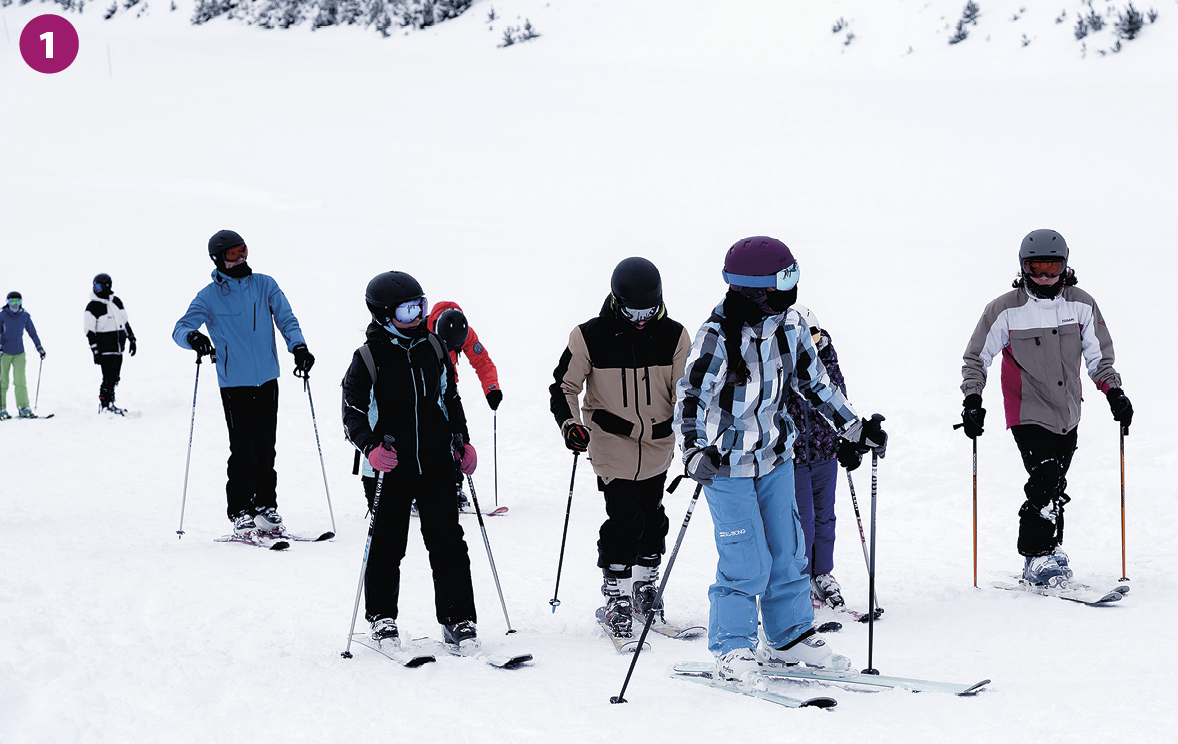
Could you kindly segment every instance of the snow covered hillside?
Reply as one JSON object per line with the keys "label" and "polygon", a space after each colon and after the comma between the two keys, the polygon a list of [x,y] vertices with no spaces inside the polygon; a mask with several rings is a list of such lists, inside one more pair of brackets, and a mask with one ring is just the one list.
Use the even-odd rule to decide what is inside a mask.
{"label": "snow covered hillside", "polygon": [[[1173,739],[1178,651],[1169,639],[1178,588],[1174,352],[1165,281],[1175,270],[1171,217],[1178,157],[1178,1],[1155,0],[1159,18],[1115,54],[1109,28],[1077,41],[1072,28],[1089,4],[986,1],[966,41],[950,46],[963,1],[852,0],[802,4],[778,2],[479,0],[458,19],[389,38],[359,27],[260,29],[221,17],[194,28],[187,0],[105,20],[97,4],[67,15],[81,35],[80,57],[66,72],[44,76],[23,64],[19,30],[53,3],[0,6],[0,291],[20,290],[49,356],[28,366],[45,420],[0,422],[0,742],[376,741],[589,742],[620,736],[648,741],[772,738],[848,741],[1164,742]],[[578,470],[558,611],[550,609],[572,462],[549,412],[547,386],[572,327],[597,313],[617,261],[642,254],[661,268],[668,311],[693,332],[723,295],[720,269],[726,247],[751,234],[773,234],[790,245],[803,268],[798,299],[816,311],[834,338],[855,407],[886,415],[891,442],[878,474],[878,593],[887,615],[875,628],[874,666],[889,675],[993,684],[974,699],[774,682],[786,695],[837,697],[835,711],[792,710],[667,679],[673,662],[709,660],[705,642],[655,638],[640,658],[623,705],[611,705],[631,659],[616,655],[592,618],[600,600],[595,541],[605,511],[586,462]],[[497,363],[505,397],[495,422],[464,362],[460,382],[480,464],[474,480],[481,503],[494,504],[493,440],[498,439],[498,502],[511,512],[486,523],[515,635],[509,637],[475,518],[464,516],[484,644],[533,652],[533,666],[505,672],[462,658],[405,670],[364,649],[342,660],[367,527],[364,502],[338,418],[339,381],[368,320],[362,293],[371,276],[395,268],[415,275],[431,300],[458,300]],[[986,303],[1010,287],[1023,234],[1049,226],[1067,237],[1081,287],[1098,299],[1117,347],[1117,368],[1138,413],[1126,443],[1129,595],[1119,606],[1096,609],[988,588],[1022,567],[1014,548],[1024,475],[1014,443],[1002,429],[997,385],[985,393],[991,426],[979,442],[979,587],[973,585],[970,444],[959,432],[961,353]],[[183,539],[177,539],[196,365],[169,337],[174,323],[211,272],[205,241],[222,227],[244,235],[253,267],[281,283],[318,361],[310,377],[338,538],[278,553],[212,542],[224,532],[225,427],[213,373],[201,365]],[[1067,548],[1079,579],[1110,588],[1122,574],[1118,434],[1102,396],[1086,381],[1087,404],[1069,484]],[[284,353],[278,445],[279,508],[295,532],[331,528],[308,401]],[[120,420],[96,417],[99,378],[80,328],[91,276],[109,272],[139,338],[138,355],[125,361],[118,402],[142,416]],[[667,590],[668,619],[704,623],[716,558],[708,510],[696,508]],[[400,599],[403,634],[438,637],[424,547],[412,536]],[[866,605],[866,570],[844,482],[835,571],[853,605]],[[866,667],[867,628],[850,623],[828,643]],[[542,36],[499,49],[504,27],[528,20]],[[686,486],[666,498],[673,541],[691,494]],[[855,472],[860,508],[870,509],[870,468]]]}

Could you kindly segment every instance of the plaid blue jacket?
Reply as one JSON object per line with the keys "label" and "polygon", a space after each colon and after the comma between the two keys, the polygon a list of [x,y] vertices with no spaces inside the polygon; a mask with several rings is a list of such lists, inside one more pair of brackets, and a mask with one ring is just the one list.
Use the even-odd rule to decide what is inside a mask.
{"label": "plaid blue jacket", "polygon": [[722,324],[723,302],[698,331],[687,360],[685,373],[677,385],[675,427],[685,461],[693,450],[714,444],[723,455],[718,477],[761,477],[792,456],[797,429],[786,410],[787,391],[795,385],[816,411],[829,420],[842,433],[858,420],[857,414],[831,380],[816,351],[805,323],[796,311],[769,316],[754,325],[742,325],[741,350],[751,375],[746,385],[724,384],[728,368]]}

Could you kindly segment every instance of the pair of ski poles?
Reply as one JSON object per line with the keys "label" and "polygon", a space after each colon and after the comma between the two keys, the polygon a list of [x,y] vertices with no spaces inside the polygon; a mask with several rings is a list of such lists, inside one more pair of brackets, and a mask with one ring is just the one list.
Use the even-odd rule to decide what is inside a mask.
{"label": "pair of ski poles", "polygon": [[[1118,582],[1125,582],[1130,580],[1127,576],[1126,518],[1126,500],[1125,457],[1124,439],[1128,428],[1119,425],[1120,492],[1122,576]],[[978,470],[977,437],[972,437],[972,475],[973,497],[972,507],[973,525],[973,586],[977,589],[978,561],[977,539],[978,531]],[[961,428],[964,424],[956,424],[953,429]]]}
{"label": "pair of ski poles", "polygon": [[[196,369],[190,427],[190,434],[187,453],[182,498],[182,503],[179,526],[176,532],[179,540],[185,534],[183,528],[193,440],[200,370],[202,355],[197,353],[196,362]],[[296,369],[294,374],[302,379],[305,391],[307,392],[315,438],[319,455],[332,528],[331,532],[326,535],[321,539],[329,539],[334,536],[336,529],[325,466],[309,382],[309,372],[301,372]],[[215,349],[210,355],[211,362],[215,365],[217,360]]]}

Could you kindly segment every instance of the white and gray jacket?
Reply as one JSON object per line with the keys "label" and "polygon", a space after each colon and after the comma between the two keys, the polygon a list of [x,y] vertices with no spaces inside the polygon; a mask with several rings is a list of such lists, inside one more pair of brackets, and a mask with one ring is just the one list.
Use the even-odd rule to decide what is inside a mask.
{"label": "white and gray jacket", "polygon": [[91,292],[90,300],[84,312],[83,325],[93,354],[97,357],[112,355],[122,355],[126,340],[134,341],[135,337],[129,323],[127,314],[122,302],[118,297],[113,295],[104,299]]}
{"label": "white and gray jacket", "polygon": [[1081,394],[1081,363],[1102,394],[1121,385],[1121,378],[1113,367],[1114,355],[1111,337],[1097,304],[1090,295],[1074,286],[1065,286],[1056,298],[1046,299],[1034,296],[1021,286],[993,300],[983,312],[964,354],[962,391],[964,395],[981,394],[986,384],[987,369],[997,354],[1002,353],[1001,380],[1007,428],[1022,424],[1036,424],[1060,435],[1076,427],[1080,418]]}

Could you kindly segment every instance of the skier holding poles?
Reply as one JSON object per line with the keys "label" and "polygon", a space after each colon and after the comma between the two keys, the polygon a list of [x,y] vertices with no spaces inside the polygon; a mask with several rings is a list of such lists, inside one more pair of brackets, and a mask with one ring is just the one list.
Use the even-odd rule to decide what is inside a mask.
{"label": "skier holding poles", "polygon": [[95,364],[101,366],[102,378],[99,393],[100,410],[119,415],[125,415],[126,411],[115,406],[115,388],[119,382],[124,348],[128,350],[130,356],[135,356],[137,349],[136,338],[129,322],[128,315],[121,299],[112,293],[112,278],[107,273],[100,273],[93,278],[91,296],[83,315],[84,327]]}
{"label": "skier holding poles", "polygon": [[1075,273],[1069,267],[1069,249],[1062,235],[1053,230],[1040,229],[1025,235],[1019,249],[1019,272],[1012,289],[986,306],[964,353],[962,426],[966,435],[974,440],[984,432],[985,409],[981,406],[987,366],[1002,353],[1001,380],[1007,428],[1011,430],[1029,476],[1024,488],[1026,499],[1019,510],[1020,526],[1016,550],[1024,557],[1023,580],[1033,586],[1064,586],[1073,574],[1066,554],[1062,549],[1066,496],[1066,475],[1076,448],[1081,405],[1080,363],[1108,401],[1113,417],[1127,434],[1134,410],[1121,388],[1121,378],[1113,367],[1114,357],[1111,337],[1094,298],[1078,288]]}
{"label": "skier holding poles", "polygon": [[11,373],[19,418],[38,418],[29,406],[25,374],[26,358],[23,342],[23,335],[28,332],[42,361],[46,355],[29,314],[22,307],[23,299],[20,292],[14,291],[8,293],[5,306],[0,309],[0,420],[11,419],[10,415],[6,409],[7,392]]}
{"label": "skier holding poles", "polygon": [[[839,460],[849,471],[857,467],[864,452],[884,453],[887,438],[877,419],[860,419],[824,369],[804,320],[789,308],[796,302],[799,267],[788,246],[772,237],[752,237],[738,241],[727,251],[722,274],[730,289],[696,336],[677,393],[675,425],[688,475],[702,485],[714,523],[718,557],[716,581],[710,589],[709,649],[716,658],[716,680],[735,680],[757,671],[761,664],[795,664],[849,670],[850,659],[833,653],[815,633],[809,579],[803,573],[805,554],[794,491],[793,446],[797,429],[786,411],[786,391],[795,386],[817,412],[831,421],[839,435]],[[758,648],[758,596],[766,644]]]}
{"label": "skier holding poles", "polygon": [[[374,277],[367,286],[365,300],[373,319],[366,331],[366,343],[356,351],[343,380],[342,416],[347,438],[364,458],[363,488],[371,510],[374,506],[378,471],[383,474],[383,495],[373,520],[371,542],[364,579],[365,617],[371,625],[372,639],[388,653],[401,648],[397,621],[401,562],[407,546],[411,501],[417,500],[422,534],[432,568],[436,616],[452,653],[474,655],[480,648],[468,550],[459,521],[452,474],[457,460],[464,475],[473,473],[478,462],[474,447],[468,443],[467,426],[451,360],[438,337],[428,330],[425,320],[427,301],[418,282],[405,272],[389,271]],[[395,446],[383,444],[387,435],[395,436]]]}
{"label": "skier holding poles", "polygon": [[[675,452],[672,425],[675,385],[681,376],[691,339],[682,325],[668,317],[662,296],[661,277],[655,265],[645,258],[631,257],[619,262],[611,276],[611,290],[597,316],[574,328],[554,373],[554,382],[550,387],[551,409],[568,449],[576,453],[587,451],[605,500],[607,518],[599,530],[598,565],[604,574],[602,592],[606,596],[605,621],[614,637],[627,638],[632,635],[632,610],[663,619],[663,607],[654,603],[669,524],[661,500],[667,473]],[[578,401],[584,389],[584,403]]]}
{"label": "skier holding poles", "polygon": [[[281,516],[277,512],[277,475],[274,468],[278,405],[278,378],[281,373],[274,336],[276,324],[295,360],[296,371],[308,373],[314,362],[290,305],[276,281],[268,275],[254,273],[247,263],[248,248],[238,233],[223,229],[209,238],[208,253],[215,266],[211,283],[200,290],[184,314],[175,324],[172,336],[177,346],[195,351],[199,356],[213,355],[228,429],[230,450],[226,482],[227,514],[237,535],[251,539],[262,533],[279,534],[285,530]],[[206,325],[212,340],[197,329]]]}

